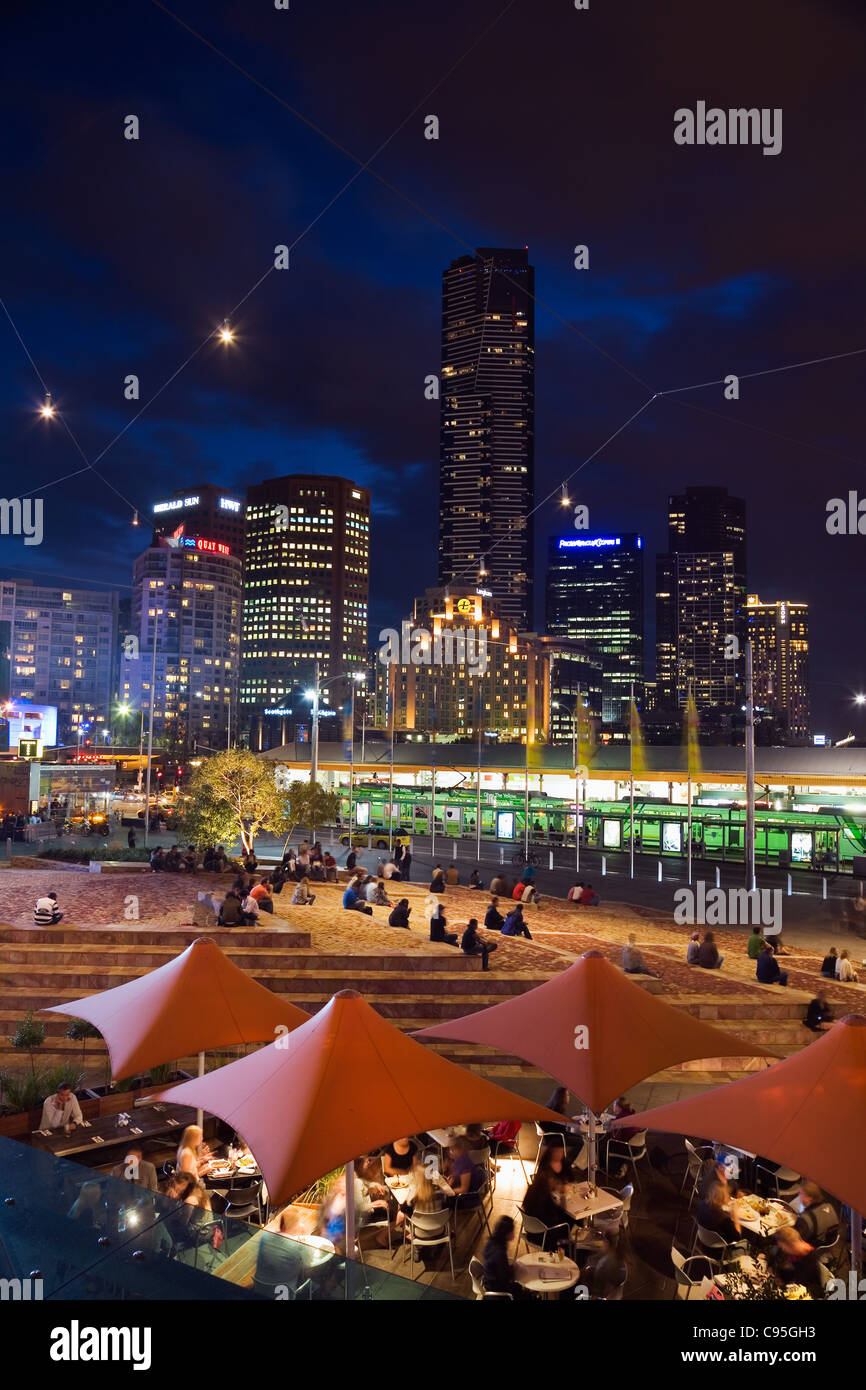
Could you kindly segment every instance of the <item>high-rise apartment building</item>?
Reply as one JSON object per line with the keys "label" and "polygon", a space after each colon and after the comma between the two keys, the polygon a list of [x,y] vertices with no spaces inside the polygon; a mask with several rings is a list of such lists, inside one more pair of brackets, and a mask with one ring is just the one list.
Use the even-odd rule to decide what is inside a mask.
{"label": "high-rise apartment building", "polygon": [[810,733],[809,652],[808,604],[783,600],[763,602],[758,595],[750,594],[747,598],[748,635],[752,642],[753,654],[753,680],[755,705],[768,710],[786,726],[787,736],[791,741],[808,740]]}
{"label": "high-rise apartment building", "polygon": [[656,704],[658,709],[674,709],[684,706],[691,686],[698,709],[729,715],[742,704],[744,679],[746,570],[745,501],[729,496],[726,488],[694,487],[669,498],[669,552],[656,558]]}
{"label": "high-rise apartment building", "polygon": [[93,742],[110,729],[112,688],[117,644],[117,593],[105,590],[68,589],[60,586],[40,586],[27,581],[0,581],[0,623],[10,623],[10,697],[58,707],[58,739],[61,743],[79,738],[85,729]]}
{"label": "high-rise apartment building", "polygon": [[247,492],[241,697],[242,717],[254,749],[276,745],[298,688],[309,687],[318,661],[323,719],[319,737],[327,737],[330,729],[342,737],[342,720],[325,718],[328,710],[339,712],[348,700],[350,673],[366,665],[369,587],[370,495],[366,489],[340,477],[297,475],[273,479],[250,487]]}
{"label": "high-rise apartment building", "polygon": [[485,586],[500,605],[502,620],[523,631],[533,626],[533,530],[525,521],[534,506],[534,273],[526,249],[479,248],[475,255],[457,258],[443,274],[440,457],[439,585]]}
{"label": "high-rise apartment building", "polygon": [[235,490],[223,488],[213,483],[178,490],[154,504],[152,510],[152,522],[155,535],[165,537],[174,536],[182,526],[182,535],[198,537],[205,537],[228,546],[232,556],[242,560],[245,536],[244,500]]}
{"label": "high-rise apartment building", "polygon": [[546,631],[549,636],[579,642],[602,672],[602,718],[607,724],[628,719],[631,686],[640,700],[644,673],[644,643],[643,538],[635,533],[605,534],[550,537],[546,589]]}
{"label": "high-rise apartment building", "polygon": [[119,690],[121,701],[134,711],[145,710],[145,727],[153,706],[154,739],[168,749],[190,751],[197,741],[218,750],[236,739],[242,599],[242,562],[225,543],[211,538],[184,535],[178,538],[159,538],[135,560],[130,625],[133,642],[121,645]]}

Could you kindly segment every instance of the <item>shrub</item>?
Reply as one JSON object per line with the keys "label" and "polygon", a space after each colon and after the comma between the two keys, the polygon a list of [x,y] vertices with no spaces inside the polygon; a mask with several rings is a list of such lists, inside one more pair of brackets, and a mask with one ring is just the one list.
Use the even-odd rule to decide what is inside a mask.
{"label": "shrub", "polygon": [[148,862],[150,858],[150,850],[142,846],[132,849],[119,843],[114,844],[86,846],[82,845],[71,846],[58,843],[40,850],[38,857],[64,862],[85,863],[92,861]]}
{"label": "shrub", "polygon": [[75,1092],[82,1088],[84,1078],[74,1064],[64,1064],[28,1073],[18,1074],[6,1072],[0,1073],[0,1090],[7,1113],[21,1113],[40,1108],[47,1097],[56,1091],[61,1082],[67,1081]]}

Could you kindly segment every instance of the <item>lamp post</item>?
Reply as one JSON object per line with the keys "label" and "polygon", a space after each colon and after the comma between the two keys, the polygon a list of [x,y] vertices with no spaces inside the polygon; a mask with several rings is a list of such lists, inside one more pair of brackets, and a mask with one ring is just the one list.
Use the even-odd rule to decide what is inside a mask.
{"label": "lamp post", "polygon": [[575,708],[569,711],[567,706],[560,702],[552,701],[552,707],[564,709],[572,721],[572,741],[573,763],[575,779],[575,871],[579,873],[580,863],[580,805],[581,801],[580,786],[579,751],[579,722],[581,703],[581,687],[578,683],[575,701]]}
{"label": "lamp post", "polygon": [[[145,826],[144,847],[148,847],[150,824],[150,804],[152,760],[155,695],[156,656],[157,648],[159,608],[158,604],[159,600],[154,598],[154,623],[152,641],[152,654],[149,711],[148,728],[148,742],[144,822]],[[165,587],[163,593],[163,603],[167,602]]]}
{"label": "lamp post", "polygon": [[[366,681],[366,671],[353,672],[352,682],[350,689],[350,766],[349,847],[351,851],[354,823],[354,738],[355,716],[355,695],[356,685]],[[362,741],[362,763],[363,761],[363,739]]]}

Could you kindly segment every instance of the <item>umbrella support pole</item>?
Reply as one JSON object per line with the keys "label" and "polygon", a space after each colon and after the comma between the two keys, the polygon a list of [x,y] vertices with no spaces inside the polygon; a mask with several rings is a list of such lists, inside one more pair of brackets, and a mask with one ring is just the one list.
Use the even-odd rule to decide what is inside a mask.
{"label": "umbrella support pole", "polygon": [[345,1242],[347,1262],[354,1259],[356,1251],[355,1224],[354,1160],[349,1160],[346,1165],[345,1172]]}
{"label": "umbrella support pole", "polygon": [[588,1185],[591,1192],[595,1187],[597,1160],[597,1122],[595,1112],[588,1108]]}
{"label": "umbrella support pole", "polygon": [[[205,1076],[205,1053],[202,1051],[198,1053],[198,1067],[197,1074],[199,1078]],[[196,1122],[199,1128],[203,1128],[203,1111],[198,1108]]]}
{"label": "umbrella support pole", "polygon": [[855,1208],[850,1208],[850,1226],[849,1230],[850,1252],[849,1286],[852,1291],[849,1296],[856,1299],[862,1265],[862,1245],[863,1217]]}

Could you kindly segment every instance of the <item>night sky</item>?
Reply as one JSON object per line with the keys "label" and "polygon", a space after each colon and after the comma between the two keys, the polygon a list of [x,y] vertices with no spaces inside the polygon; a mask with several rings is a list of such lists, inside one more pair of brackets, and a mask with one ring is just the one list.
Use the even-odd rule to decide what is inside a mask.
{"label": "night sky", "polygon": [[[740,401],[725,402],[720,384],[655,401],[570,484],[571,497],[589,505],[592,529],[638,529],[648,537],[647,592],[651,620],[655,551],[665,545],[667,494],[693,484],[723,484],[747,500],[750,590],[811,604],[813,727],[837,737],[866,728],[850,697],[866,685],[865,536],[828,536],[826,501],[866,487],[862,444],[865,355],[745,380],[747,373],[866,348],[863,152],[866,19],[861,0],[595,1],[582,13],[568,0],[475,0],[461,2],[292,0],[287,13],[268,0],[177,0],[172,12],[251,76],[244,76],[152,0],[6,5],[3,53],[3,217],[0,295],[83,452],[103,478],[86,467],[61,423],[36,419],[42,388],[7,319],[0,315],[3,493],[43,496],[46,536],[40,549],[0,537],[0,574],[124,587],[148,529],[132,530],[130,517],[175,487],[215,480],[234,487],[290,471],[344,474],[374,491],[371,638],[406,615],[409,598],[436,581],[438,404],[424,400],[424,376],[439,370],[441,270],[474,246],[528,246],[536,272],[536,484],[539,503],[656,392],[741,374]],[[674,110],[699,102],[783,109],[783,152],[767,157],[759,147],[677,147]],[[538,623],[542,623],[545,538],[563,522],[555,500],[537,509]],[[239,336],[234,348],[201,343],[228,313]],[[294,244],[289,271],[267,273],[277,243]],[[126,374],[140,376],[141,401],[123,400]],[[575,244],[589,244],[590,270],[573,270]],[[439,116],[440,140],[424,140],[424,115]],[[123,139],[126,115],[140,117],[140,140]],[[362,165],[393,135],[368,172]]]}

